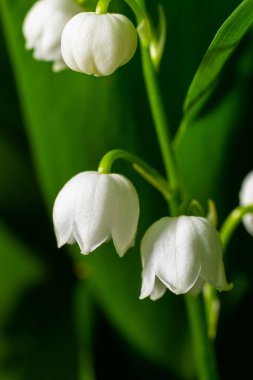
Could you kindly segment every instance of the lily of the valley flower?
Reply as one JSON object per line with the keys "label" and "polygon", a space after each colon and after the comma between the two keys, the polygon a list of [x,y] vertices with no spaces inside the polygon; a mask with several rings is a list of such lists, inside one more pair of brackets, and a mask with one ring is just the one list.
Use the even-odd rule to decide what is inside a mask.
{"label": "lily of the valley flower", "polygon": [[[253,171],[247,175],[242,183],[242,184],[239,196],[241,206],[246,206],[253,205]],[[248,232],[249,234],[253,235],[253,214],[246,214],[243,218],[243,223],[245,228]]]}
{"label": "lily of the valley flower", "polygon": [[127,63],[135,53],[137,45],[137,33],[135,28],[131,21],[123,15],[110,13],[104,14],[98,14],[91,12],[84,12],[77,15],[70,20],[65,27],[62,36],[62,55],[65,62],[72,70],[98,76],[106,76],[111,74],[119,67]]}
{"label": "lily of the valley flower", "polygon": [[59,247],[67,243],[72,243],[77,242],[81,249],[81,253],[87,254],[94,250],[103,243],[112,238],[117,252],[121,257],[134,243],[139,215],[139,201],[137,193],[133,185],[128,179],[121,175],[117,174],[103,174],[93,171],[88,171],[80,173],[67,182],[58,195],[55,201],[53,212],[53,218],[56,236]]}
{"label": "lily of the valley flower", "polygon": [[185,216],[178,217],[165,217],[156,222],[148,229],[143,238],[141,245],[141,255],[143,268],[142,279],[141,299],[150,296],[154,301],[163,295],[167,288],[176,294],[181,294],[189,292],[196,295],[200,292],[205,282],[208,283],[220,291],[227,290],[231,288],[226,279],[222,257],[222,248],[219,234],[207,220],[201,217]]}
{"label": "lily of the valley flower", "polygon": [[38,0],[32,7],[26,16],[23,25],[23,31],[26,41],[26,49],[34,49],[34,58],[38,60],[47,61],[53,61],[53,71],[59,71],[66,67],[61,54],[61,37],[62,31],[65,25],[73,16],[81,11],[81,9],[74,0]]}

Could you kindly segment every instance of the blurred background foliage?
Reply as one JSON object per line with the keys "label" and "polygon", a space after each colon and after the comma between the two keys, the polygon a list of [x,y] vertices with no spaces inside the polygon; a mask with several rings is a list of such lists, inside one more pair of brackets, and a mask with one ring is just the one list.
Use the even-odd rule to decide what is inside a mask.
{"label": "blurred background foliage", "polygon": [[[95,78],[69,71],[53,74],[50,63],[36,62],[25,49],[21,23],[33,0],[1,0],[0,60],[1,68],[0,107],[0,373],[0,380],[75,380],[144,378],[149,379],[194,379],[194,363],[183,299],[168,292],[157,302],[138,300],[141,281],[141,268],[139,250],[140,239],[149,225],[167,212],[165,203],[160,196],[123,163],[116,163],[115,170],[128,175],[137,188],[141,203],[141,215],[136,247],[130,250],[123,259],[119,259],[111,244],[105,245],[87,257],[80,255],[78,247],[57,250],[50,213],[55,197],[65,182],[81,170],[95,170],[102,155],[112,148],[123,148],[139,155],[164,172],[154,132],[143,81],[139,51],[130,63],[108,78]],[[250,29],[224,68],[218,85],[199,116],[194,120],[186,135],[177,148],[178,157],[185,184],[190,194],[199,200],[214,199],[218,208],[219,226],[229,211],[238,204],[238,193],[242,179],[253,167],[252,145],[253,39]],[[186,92],[202,57],[218,29],[240,1],[163,0],[168,26],[168,36],[160,73],[162,91],[171,126],[174,134],[182,116],[182,107]],[[221,295],[222,306],[216,346],[222,379],[240,374],[241,379],[251,372],[251,353],[244,347],[253,340],[253,310],[252,287],[253,241],[240,226],[233,239],[226,260],[228,279],[234,282],[234,291]],[[122,2],[114,1],[111,9],[133,16]],[[155,22],[157,18],[156,2],[149,0],[146,4]]]}

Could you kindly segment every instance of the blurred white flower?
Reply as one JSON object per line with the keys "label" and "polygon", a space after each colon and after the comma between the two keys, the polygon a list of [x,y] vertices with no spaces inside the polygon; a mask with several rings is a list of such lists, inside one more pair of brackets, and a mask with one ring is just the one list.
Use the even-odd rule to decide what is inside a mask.
{"label": "blurred white flower", "polygon": [[59,71],[67,67],[66,66],[62,58],[61,51],[61,37],[62,31],[65,25],[75,14],[79,13],[83,10],[76,4],[74,0],[38,0],[32,7],[25,17],[23,25],[23,33],[26,40],[26,49],[34,49],[33,55],[35,59],[45,61],[53,61],[53,71]]}
{"label": "blurred white flower", "polygon": [[72,70],[88,74],[92,74],[96,76],[104,76],[112,74],[117,68],[125,64],[131,59],[135,52],[137,47],[137,34],[136,29],[130,20],[123,15],[110,13],[104,14],[98,14],[91,12],[84,12],[75,16],[68,22],[63,31],[61,44],[62,48],[62,55],[65,62]]}
{"label": "blurred white flower", "polygon": [[153,300],[160,298],[168,288],[176,294],[181,294],[189,292],[196,296],[200,292],[205,282],[208,283],[220,291],[227,290],[231,288],[226,279],[222,257],[222,247],[220,238],[218,233],[210,223],[202,217],[184,216],[179,217],[165,217],[156,222],[148,229],[143,238],[141,245],[141,255],[143,268],[142,277],[142,286],[140,298],[142,299],[149,296]]}
{"label": "blurred white flower", "polygon": [[81,249],[81,253],[87,254],[94,250],[103,243],[112,238],[117,252],[121,257],[134,243],[139,215],[139,201],[137,193],[133,185],[128,179],[121,175],[117,174],[103,174],[93,171],[86,171],[78,174],[68,181],[59,193],[55,201],[53,212],[53,218],[56,236],[59,247],[67,243],[72,243],[77,242]]}
{"label": "blurred white flower", "polygon": [[[239,195],[240,205],[242,206],[246,206],[253,205],[253,171],[247,175],[242,183],[241,189]],[[253,235],[253,214],[246,214],[243,218],[243,223],[245,227],[249,234]]]}

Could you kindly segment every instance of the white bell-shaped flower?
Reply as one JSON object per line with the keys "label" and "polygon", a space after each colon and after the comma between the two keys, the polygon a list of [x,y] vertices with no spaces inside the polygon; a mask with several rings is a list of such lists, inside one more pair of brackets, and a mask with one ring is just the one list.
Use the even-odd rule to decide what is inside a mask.
{"label": "white bell-shaped flower", "polygon": [[149,296],[153,301],[159,298],[163,295],[167,288],[176,294],[181,294],[189,292],[196,296],[200,292],[205,282],[208,283],[220,291],[227,290],[231,288],[226,279],[222,257],[222,247],[220,238],[218,233],[210,223],[202,217],[184,216],[178,217],[165,217],[156,222],[148,229],[143,238],[141,245],[141,255],[143,268],[142,277],[142,286],[140,298],[142,299]]}
{"label": "white bell-shaped flower", "polygon": [[[241,189],[239,195],[240,205],[243,206],[248,206],[253,205],[253,171],[247,175],[242,183]],[[250,234],[253,236],[253,214],[246,214],[243,218],[243,223],[245,228],[248,232]]]}
{"label": "white bell-shaped flower", "polygon": [[94,250],[103,243],[112,239],[119,256],[123,256],[126,251],[134,244],[139,215],[139,201],[137,193],[133,185],[128,179],[121,175],[117,174],[103,174],[93,171],[86,171],[78,174],[68,181],[59,193],[55,201],[53,212],[53,218],[56,236],[59,247],[67,243],[78,243],[83,254],[87,254]]}
{"label": "white bell-shaped flower", "polygon": [[61,35],[65,25],[75,14],[79,13],[83,10],[78,6],[74,0],[38,0],[32,7],[25,17],[23,25],[23,31],[26,41],[26,49],[34,49],[33,55],[35,59],[45,61],[53,61],[53,71],[59,71],[66,67],[61,54]]}
{"label": "white bell-shaped flower", "polygon": [[75,16],[68,22],[63,31],[61,44],[62,48],[62,55],[65,62],[72,70],[97,76],[106,76],[111,74],[119,67],[125,64],[131,59],[135,52],[137,47],[137,34],[136,29],[130,20],[123,15],[110,13],[104,14],[98,14],[91,12],[84,12]]}

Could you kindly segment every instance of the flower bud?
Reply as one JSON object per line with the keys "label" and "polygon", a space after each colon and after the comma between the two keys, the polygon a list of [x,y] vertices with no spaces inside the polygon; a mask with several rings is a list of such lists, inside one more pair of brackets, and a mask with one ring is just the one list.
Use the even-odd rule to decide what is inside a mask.
{"label": "flower bud", "polygon": [[60,44],[62,31],[68,20],[81,11],[81,9],[74,0],[38,0],[32,7],[24,19],[23,27],[23,31],[26,41],[26,49],[34,49],[34,58],[38,60],[47,61],[53,61],[53,71],[59,71],[66,67],[61,54],[61,48]]}
{"label": "flower bud", "polygon": [[81,253],[87,254],[94,250],[103,243],[112,238],[117,252],[121,257],[134,243],[139,215],[139,201],[137,193],[131,182],[123,176],[118,174],[103,174],[93,171],[88,171],[80,173],[72,178],[62,189],[59,193],[55,201],[53,212],[53,218],[56,235],[59,247],[67,243],[72,243],[77,242],[81,249]]}
{"label": "flower bud", "polygon": [[[243,206],[248,206],[253,205],[253,171],[247,175],[242,183],[241,189],[239,195],[240,205]],[[248,233],[252,235],[253,237],[253,214],[247,213],[243,218],[243,222],[244,226]]]}
{"label": "flower bud", "polygon": [[156,222],[148,229],[143,238],[141,245],[141,255],[143,268],[142,279],[141,299],[150,296],[151,299],[155,300],[161,297],[168,288],[176,294],[181,294],[189,292],[196,296],[200,292],[205,282],[208,283],[220,291],[227,290],[231,288],[226,279],[222,257],[222,247],[220,238],[218,233],[210,223],[202,217],[182,216],[178,217],[165,217]]}
{"label": "flower bud", "polygon": [[137,33],[135,28],[131,21],[123,15],[119,14],[98,14],[91,12],[84,12],[75,16],[68,22],[63,31],[61,44],[62,48],[62,55],[65,62],[72,70],[97,76],[106,76],[111,74],[119,67],[125,64],[131,59],[135,52],[137,47]]}

